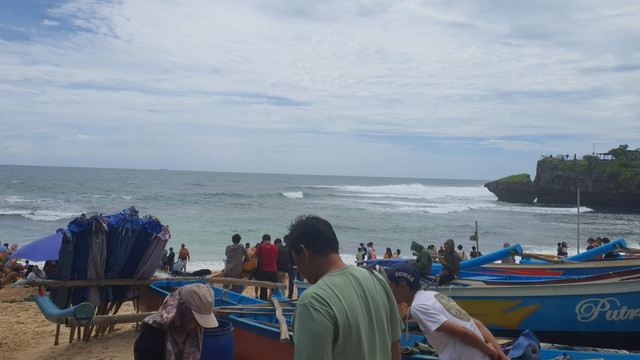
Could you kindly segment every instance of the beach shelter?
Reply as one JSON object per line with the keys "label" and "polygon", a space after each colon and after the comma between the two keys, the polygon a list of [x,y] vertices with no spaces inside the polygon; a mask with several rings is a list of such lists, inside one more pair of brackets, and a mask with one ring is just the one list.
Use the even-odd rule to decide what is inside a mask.
{"label": "beach shelter", "polygon": [[54,234],[38,239],[21,247],[10,256],[11,259],[26,259],[32,261],[37,261],[58,260],[60,247],[61,247],[63,229],[58,229]]}

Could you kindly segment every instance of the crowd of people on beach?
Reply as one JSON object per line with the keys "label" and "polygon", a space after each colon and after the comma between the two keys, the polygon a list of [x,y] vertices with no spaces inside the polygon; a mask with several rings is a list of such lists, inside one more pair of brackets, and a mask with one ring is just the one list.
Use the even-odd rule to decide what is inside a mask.
{"label": "crowd of people on beach", "polygon": [[[251,243],[247,242],[242,246],[241,241],[241,234],[234,234],[231,238],[231,244],[226,247],[225,254],[226,258],[223,276],[229,278],[244,278],[286,284],[284,291],[291,300],[294,294],[294,280],[303,281],[302,277],[298,272],[298,268],[287,244],[288,237],[276,238],[271,244],[271,234],[263,234],[260,242],[251,247]],[[266,301],[271,295],[272,291],[264,287],[256,291],[256,296]],[[237,292],[241,287],[237,285],[226,286]]]}
{"label": "crowd of people on beach", "polygon": [[[331,224],[322,218],[310,215],[297,218],[290,226],[288,234],[271,242],[271,235],[265,234],[253,248],[249,243],[241,244],[241,234],[234,234],[226,250],[226,260],[223,275],[228,278],[248,277],[263,281],[288,283],[288,297],[293,298],[293,280],[301,276],[314,286],[310,287],[298,298],[292,324],[295,341],[294,351],[296,360],[327,358],[362,359],[401,359],[400,338],[403,326],[398,304],[409,306],[409,312],[436,351],[443,358],[454,358],[493,359],[508,359],[493,336],[482,323],[472,318],[448,297],[432,291],[420,291],[420,275],[430,273],[433,260],[442,264],[441,283],[449,281],[459,274],[460,261],[467,257],[461,246],[456,250],[454,239],[446,239],[439,254],[433,246],[425,247],[414,241],[410,247],[417,259],[396,266],[388,271],[385,277],[367,267],[347,265],[339,254],[339,242]],[[188,296],[208,299],[211,294],[205,287],[169,297],[159,312],[168,316],[147,318],[143,325],[145,329],[136,343],[136,353],[142,355],[152,342],[158,344],[163,334],[166,339],[173,339],[166,333],[185,334],[184,326],[168,326],[165,319],[179,316],[180,301],[188,302]],[[369,242],[366,246],[362,243],[357,250],[358,262],[378,258],[373,243]],[[166,350],[176,351],[176,346],[182,346],[178,351],[183,354],[194,354],[197,341],[180,344],[167,342]],[[191,312],[184,317],[195,317],[195,328],[187,334],[197,334],[209,319],[198,320],[202,315],[189,305]],[[383,256],[390,259],[399,258],[402,252],[387,248]],[[270,295],[263,287],[258,296],[266,300]]]}
{"label": "crowd of people on beach", "polygon": [[16,245],[9,246],[6,242],[4,245],[0,245],[0,269],[2,269],[0,276],[0,288],[10,284],[21,285],[25,285],[29,281],[38,280],[47,278],[47,274],[52,274],[56,271],[57,261],[54,260],[45,262],[44,268],[42,270],[38,265],[32,264],[31,265],[29,260],[19,261],[19,259],[10,259],[10,255],[19,247]]}
{"label": "crowd of people on beach", "polygon": [[[602,237],[599,236],[595,237],[589,237],[587,240],[587,246],[586,250],[590,250],[610,243],[610,239],[607,237]],[[557,247],[557,257],[563,258],[568,256],[568,251],[569,245],[565,242],[558,242]],[[617,258],[621,256],[617,252],[611,251],[597,257],[595,258]]]}

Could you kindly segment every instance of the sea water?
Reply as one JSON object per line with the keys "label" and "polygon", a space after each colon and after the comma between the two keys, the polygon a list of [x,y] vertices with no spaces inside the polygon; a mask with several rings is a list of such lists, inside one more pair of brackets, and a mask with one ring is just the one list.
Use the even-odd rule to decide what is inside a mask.
{"label": "sea water", "polygon": [[576,207],[564,207],[501,203],[483,186],[488,180],[425,179],[296,175],[117,169],[16,166],[0,165],[0,243],[25,244],[53,233],[81,214],[112,214],[134,205],[141,214],[152,214],[170,228],[172,237],[168,244],[176,251],[183,242],[191,252],[192,264],[190,270],[199,268],[222,269],[225,249],[231,242],[231,236],[238,232],[242,237],[242,243],[248,242],[255,245],[266,232],[274,239],[285,235],[290,224],[298,215],[313,214],[323,217],[331,222],[340,241],[340,253],[346,261],[354,261],[358,243],[373,242],[380,258],[387,247],[400,250],[404,256],[411,256],[410,245],[414,240],[424,245],[434,244],[438,247],[451,237],[468,253],[475,244],[469,238],[475,231],[477,221],[480,251],[486,253],[503,248],[503,243],[520,244],[527,252],[555,254],[557,242],[567,241],[570,255],[577,253],[579,220],[580,251],[585,251],[587,237],[606,236],[612,239],[624,238],[630,247],[637,247],[640,239],[640,213],[596,212],[582,206],[579,218]]}

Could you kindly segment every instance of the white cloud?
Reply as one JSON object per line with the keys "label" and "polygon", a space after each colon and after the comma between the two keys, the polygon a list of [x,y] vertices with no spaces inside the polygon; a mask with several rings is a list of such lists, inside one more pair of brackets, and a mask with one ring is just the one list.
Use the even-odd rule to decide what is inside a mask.
{"label": "white cloud", "polygon": [[45,26],[58,26],[60,25],[59,22],[46,19],[42,20],[41,24]]}

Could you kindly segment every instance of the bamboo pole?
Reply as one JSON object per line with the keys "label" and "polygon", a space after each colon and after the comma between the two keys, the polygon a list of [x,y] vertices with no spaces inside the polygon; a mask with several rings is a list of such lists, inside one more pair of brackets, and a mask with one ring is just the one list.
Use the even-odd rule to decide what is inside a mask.
{"label": "bamboo pole", "polygon": [[[261,309],[266,307],[267,308],[271,308],[274,306],[270,303],[259,303],[255,304],[241,305],[236,305],[222,306],[215,308],[218,309]],[[288,307],[290,307],[290,303],[298,301],[293,299],[289,299],[287,300],[283,300],[278,302],[282,305],[283,304],[288,305]]]}
{"label": "bamboo pole", "polygon": [[54,345],[58,345],[59,343],[60,328],[61,326],[60,324],[56,324],[56,332],[54,341]]}
{"label": "bamboo pole", "polygon": [[72,326],[71,329],[69,337],[69,343],[72,343],[73,341],[73,340],[75,333],[76,326]]}
{"label": "bamboo pole", "polygon": [[[148,316],[156,313],[154,312],[149,312],[145,313],[124,314],[116,315],[102,315],[94,317],[91,324],[98,326],[98,325],[107,327],[106,326],[124,323],[133,323],[141,321]],[[67,320],[67,327],[71,326],[74,327],[78,325],[78,323],[76,319],[70,316]]]}
{"label": "bamboo pole", "polygon": [[542,255],[527,253],[523,253],[518,256],[520,256],[524,258],[529,258],[533,259],[552,263],[556,264],[567,263],[575,263],[575,261],[558,259],[550,258]]}
{"label": "bamboo pole", "polygon": [[192,277],[182,277],[180,278],[166,278],[162,279],[158,278],[144,279],[112,279],[90,280],[34,280],[29,282],[29,285],[33,287],[45,286],[50,287],[86,287],[95,286],[99,287],[116,286],[148,285],[155,282],[159,282],[167,280],[200,280],[206,283],[214,285],[224,284],[250,286],[256,286],[266,288],[282,288],[288,285],[281,283],[275,283],[266,281],[248,280],[232,278],[218,278],[212,277],[208,278]]}
{"label": "bamboo pole", "polygon": [[[97,309],[96,311],[96,315],[107,315],[108,313],[108,303],[103,303],[99,304]],[[97,338],[99,335],[99,326],[95,325],[95,333],[94,338]]]}
{"label": "bamboo pole", "polygon": [[277,319],[280,326],[280,343],[290,343],[289,333],[287,325],[286,320],[283,315],[282,307],[280,305],[277,299],[273,297],[269,299],[275,310],[275,314]]}
{"label": "bamboo pole", "polygon": [[[214,307],[213,313],[218,315],[233,314],[257,315],[276,315],[278,314],[274,311],[254,311],[232,310],[216,310]],[[291,315],[293,313],[286,313],[287,315]]]}
{"label": "bamboo pole", "polygon": [[620,248],[616,248],[615,251],[620,252],[632,254],[640,254],[640,249],[637,249],[625,247],[618,247]]}
{"label": "bamboo pole", "polygon": [[[121,307],[121,306],[123,303],[122,301],[118,301],[112,315],[116,315]],[[107,332],[110,333],[114,331],[115,325],[116,324],[111,324],[109,327]]]}
{"label": "bamboo pole", "polygon": [[[157,312],[147,312],[145,313],[139,313],[114,315],[98,315],[93,318],[90,324],[96,328],[96,337],[107,328],[116,324],[127,323],[133,323],[141,321],[148,316]],[[225,306],[212,309],[215,314],[236,314],[259,315],[276,315],[278,318],[278,311],[250,311],[253,310],[273,310],[275,306],[273,303],[266,303],[262,304],[243,305],[233,306]],[[287,329],[287,336],[283,337],[285,342],[289,341],[287,324],[284,315],[291,315],[291,312],[284,312],[284,310],[295,310],[291,307],[282,308],[281,303],[289,303],[296,300],[286,300],[278,303],[279,313],[282,318],[277,325],[259,321],[258,320],[248,319],[259,323],[270,324],[271,326],[280,328],[282,330]],[[66,327],[72,328],[72,334],[75,334],[75,329],[81,326],[74,317],[67,318]],[[110,303],[112,308],[118,304]],[[100,311],[103,313],[106,311]]]}

